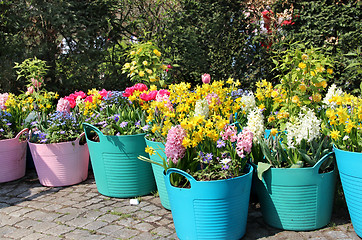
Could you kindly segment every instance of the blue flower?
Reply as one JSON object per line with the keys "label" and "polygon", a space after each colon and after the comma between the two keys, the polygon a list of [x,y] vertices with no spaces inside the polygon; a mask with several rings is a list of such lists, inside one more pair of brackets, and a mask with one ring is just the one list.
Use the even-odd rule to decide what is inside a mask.
{"label": "blue flower", "polygon": [[115,117],[113,118],[115,122],[118,122],[120,117],[120,116],[121,115],[117,114],[113,116]]}
{"label": "blue flower", "polygon": [[221,139],[220,138],[217,142],[217,148],[225,147],[226,145],[226,143]]}
{"label": "blue flower", "polygon": [[126,127],[128,123],[129,122],[125,122],[125,121],[121,123],[120,126],[122,128]]}
{"label": "blue flower", "polygon": [[141,123],[140,119],[139,121],[136,122],[135,125],[138,129]]}
{"label": "blue flower", "polygon": [[149,129],[149,125],[146,125],[142,127],[143,132],[144,131],[147,131]]}

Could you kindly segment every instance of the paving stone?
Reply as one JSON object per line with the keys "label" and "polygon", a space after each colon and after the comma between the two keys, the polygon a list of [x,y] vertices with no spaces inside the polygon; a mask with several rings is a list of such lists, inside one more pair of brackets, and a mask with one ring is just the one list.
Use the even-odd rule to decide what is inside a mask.
{"label": "paving stone", "polygon": [[23,237],[21,240],[29,240],[42,239],[43,237],[47,237],[43,234],[39,233],[32,233],[28,235]]}
{"label": "paving stone", "polygon": [[165,227],[161,226],[161,227],[156,228],[152,230],[152,233],[156,233],[154,234],[164,237],[166,237],[172,234],[174,232],[171,232],[171,230]]}
{"label": "paving stone", "polygon": [[37,232],[42,233],[48,234],[50,228],[51,229],[52,229],[58,226],[58,224],[51,222],[40,222],[40,224],[33,226],[32,226],[29,228]]}
{"label": "paving stone", "polygon": [[107,214],[104,215],[99,217],[97,220],[102,221],[104,221],[110,223],[115,221],[119,219],[120,217],[119,215]]}
{"label": "paving stone", "polygon": [[96,220],[98,221],[93,221],[83,227],[85,229],[92,230],[96,230],[105,226],[109,224],[108,223],[104,221],[102,221]]}
{"label": "paving stone", "polygon": [[17,229],[13,231],[3,235],[6,237],[17,239],[22,239],[24,237],[29,235],[33,233],[33,231],[28,229]]}
{"label": "paving stone", "polygon": [[66,222],[67,225],[78,227],[82,227],[94,221],[90,218],[78,217],[76,218],[75,218],[71,220]]}
{"label": "paving stone", "polygon": [[134,226],[134,228],[144,232],[147,232],[155,228],[154,226],[148,223],[142,222]]}
{"label": "paving stone", "polygon": [[149,232],[142,232],[142,233],[138,235],[133,237],[132,240],[153,240],[157,237],[155,235]]}
{"label": "paving stone", "polygon": [[93,234],[88,231],[79,229],[77,229],[73,231],[65,234],[64,235],[66,239],[83,240],[90,240],[95,239],[93,240],[103,239],[106,237],[101,235],[95,234]]}
{"label": "paving stone", "polygon": [[16,217],[20,217],[29,212],[33,211],[33,209],[29,208],[22,208],[13,212],[9,213],[9,216]]}
{"label": "paving stone", "polygon": [[62,216],[62,214],[60,213],[56,213],[46,212],[38,210],[34,210],[24,215],[24,217],[29,218],[34,220],[38,220],[46,222],[52,221]]}
{"label": "paving stone", "polygon": [[25,219],[20,222],[16,223],[15,226],[21,228],[32,228],[30,227],[36,228],[37,225],[42,224],[41,222],[35,220],[29,219]]}
{"label": "paving stone", "polygon": [[0,214],[0,226],[4,226],[7,225],[11,226],[18,222],[22,221],[22,219],[20,218],[8,216],[9,215]]}

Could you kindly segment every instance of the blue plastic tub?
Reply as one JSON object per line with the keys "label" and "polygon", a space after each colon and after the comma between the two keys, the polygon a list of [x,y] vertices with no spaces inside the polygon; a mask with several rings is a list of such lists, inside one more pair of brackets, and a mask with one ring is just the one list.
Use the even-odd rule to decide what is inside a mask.
{"label": "blue plastic tub", "polygon": [[[85,123],[83,123],[90,155],[92,166],[97,187],[99,193],[107,196],[120,198],[135,197],[149,194],[156,189],[156,186],[151,166],[151,164],[138,159],[139,154],[148,158],[148,155],[145,151],[146,144],[144,139],[145,134],[117,136],[111,136],[103,135],[101,131],[92,125]],[[99,137],[99,142],[92,141],[89,137],[93,134],[97,134]]]}
{"label": "blue plastic tub", "polygon": [[332,153],[329,153],[316,163],[313,167],[303,168],[271,168],[264,172],[262,182],[256,177],[256,189],[260,203],[264,221],[270,226],[281,229],[297,231],[304,231],[322,228],[330,222],[332,211],[334,196],[337,172],[335,167],[331,172],[319,173],[319,169],[323,162],[329,158]]}
{"label": "blue plastic tub", "polygon": [[362,179],[362,153],[345,151],[339,149],[334,146],[337,164],[346,201],[349,212],[354,229],[356,233],[359,237],[362,237]]}
{"label": "blue plastic tub", "polygon": [[[230,179],[225,180],[205,181],[197,181],[189,174],[181,170],[172,168],[166,171],[165,181],[170,201],[172,214],[177,235],[181,240],[191,239],[220,240],[227,240],[240,239],[245,234],[247,219],[253,168],[248,164],[248,171],[245,175]],[[177,173],[183,175],[190,181],[191,188],[180,188],[172,186],[170,182],[170,173]]]}

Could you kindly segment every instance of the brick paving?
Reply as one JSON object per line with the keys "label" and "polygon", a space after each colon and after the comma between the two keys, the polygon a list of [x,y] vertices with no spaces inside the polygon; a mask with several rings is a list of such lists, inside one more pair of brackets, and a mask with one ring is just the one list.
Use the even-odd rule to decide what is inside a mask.
{"label": "brick paving", "polygon": [[[28,169],[25,177],[16,181],[0,184],[0,239],[42,239],[74,239],[78,240],[87,239],[102,239],[106,240],[119,239],[145,240],[152,239],[178,239],[174,227],[171,212],[163,208],[158,197],[152,194],[138,198],[140,205],[130,205],[130,199],[123,199],[106,197],[98,193],[92,171],[86,181],[74,186],[50,188],[42,186],[39,182],[34,169]],[[326,227],[318,230],[305,232],[283,231],[267,226],[263,221],[258,204],[250,203],[247,227],[247,234],[242,238],[246,240],[259,239],[294,239],[330,240],[339,239],[360,239],[353,230],[345,205],[337,202],[331,223]]]}

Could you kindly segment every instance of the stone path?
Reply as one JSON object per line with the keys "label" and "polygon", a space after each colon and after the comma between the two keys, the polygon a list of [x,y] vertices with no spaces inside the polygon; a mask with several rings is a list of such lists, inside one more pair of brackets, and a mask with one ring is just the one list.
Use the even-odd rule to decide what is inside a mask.
{"label": "stone path", "polygon": [[[140,205],[130,205],[130,200],[106,197],[98,193],[91,170],[88,180],[75,186],[52,188],[44,187],[39,183],[35,170],[27,170],[26,176],[20,180],[0,184],[0,239],[74,239],[78,240],[87,239],[128,239],[137,240],[160,239],[178,239],[174,227],[171,212],[163,208],[158,197],[154,195],[139,197]],[[269,227],[264,223],[257,204],[251,204],[248,217],[247,232],[243,239],[247,240],[258,239],[297,239],[329,239],[360,239],[354,232],[346,208],[341,206],[341,210],[334,212],[331,223],[323,229],[307,232],[283,231]]]}

